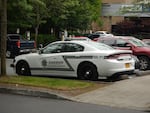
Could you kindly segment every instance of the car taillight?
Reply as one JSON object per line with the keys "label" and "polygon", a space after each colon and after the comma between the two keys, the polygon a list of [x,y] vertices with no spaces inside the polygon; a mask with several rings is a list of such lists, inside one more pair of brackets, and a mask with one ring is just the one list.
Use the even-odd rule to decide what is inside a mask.
{"label": "car taillight", "polygon": [[16,43],[17,47],[20,48],[20,41],[19,39]]}
{"label": "car taillight", "polygon": [[34,42],[34,48],[36,48],[36,42]]}
{"label": "car taillight", "polygon": [[98,41],[98,38],[94,38],[93,41]]}
{"label": "car taillight", "polygon": [[105,56],[105,59],[117,59],[122,56],[132,56],[129,54],[112,54],[114,55]]}
{"label": "car taillight", "polygon": [[115,55],[113,55],[105,56],[105,59],[116,59],[120,56],[117,54]]}

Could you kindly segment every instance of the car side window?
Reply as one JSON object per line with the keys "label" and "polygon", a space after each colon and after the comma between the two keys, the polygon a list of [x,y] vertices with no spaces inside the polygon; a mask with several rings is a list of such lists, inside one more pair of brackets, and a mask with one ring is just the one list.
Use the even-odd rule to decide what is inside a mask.
{"label": "car side window", "polygon": [[45,48],[43,49],[42,53],[45,54],[54,53],[58,53],[62,52],[62,51],[64,44],[60,43],[62,44],[59,43],[54,44],[50,45],[49,45]]}
{"label": "car side window", "polygon": [[93,34],[88,37],[92,40],[95,38],[99,38],[101,36],[98,34]]}
{"label": "car side window", "polygon": [[110,46],[115,46],[115,40],[105,40],[102,42]]}
{"label": "car side window", "polygon": [[63,52],[77,52],[85,50],[84,49],[84,47],[78,44],[72,43],[69,43],[65,44],[65,45],[63,49]]}
{"label": "car side window", "polygon": [[125,40],[119,39],[117,40],[116,41],[116,45],[119,47],[126,47],[127,42]]}

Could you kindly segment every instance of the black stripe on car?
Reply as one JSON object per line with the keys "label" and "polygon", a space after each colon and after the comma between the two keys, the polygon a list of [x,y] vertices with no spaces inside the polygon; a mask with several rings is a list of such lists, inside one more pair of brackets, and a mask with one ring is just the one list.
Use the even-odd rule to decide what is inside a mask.
{"label": "black stripe on car", "polygon": [[92,56],[62,56],[65,62],[69,68],[48,68],[45,66],[42,68],[29,68],[32,70],[47,70],[60,71],[75,71],[71,65],[68,61],[68,59],[91,59],[94,57]]}

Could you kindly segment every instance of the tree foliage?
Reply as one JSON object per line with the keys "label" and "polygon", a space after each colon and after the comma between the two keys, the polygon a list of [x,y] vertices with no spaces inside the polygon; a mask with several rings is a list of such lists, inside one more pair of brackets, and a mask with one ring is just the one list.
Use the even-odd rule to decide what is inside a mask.
{"label": "tree foliage", "polygon": [[30,28],[34,28],[37,34],[38,34],[38,30],[42,24],[42,26],[44,25],[49,29],[48,27],[51,27],[58,32],[58,31],[66,29],[71,30],[79,30],[77,29],[83,30],[88,29],[93,21],[98,22],[100,14],[100,0],[57,0],[59,1],[55,0],[8,0],[8,24],[10,31],[19,27],[20,28],[26,29]]}
{"label": "tree foliage", "polygon": [[8,4],[7,10],[8,14],[8,33],[9,31],[12,32],[16,32],[14,31],[18,28],[27,28],[32,27],[31,24],[28,23],[28,18],[27,18],[29,13],[31,12],[32,8],[32,6],[28,4],[27,0],[8,0],[7,4]]}

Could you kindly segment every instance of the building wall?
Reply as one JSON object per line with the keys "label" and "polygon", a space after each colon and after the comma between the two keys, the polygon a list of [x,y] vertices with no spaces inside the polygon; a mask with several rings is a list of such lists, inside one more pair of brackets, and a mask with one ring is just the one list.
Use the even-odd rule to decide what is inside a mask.
{"label": "building wall", "polygon": [[[116,12],[114,11],[116,10],[115,7],[119,7],[119,4],[128,3],[129,3],[133,0],[102,0],[102,5],[105,5],[106,7],[102,9],[102,15],[104,15],[100,18],[102,21],[102,27],[100,27],[93,23],[92,26],[93,24],[93,29],[91,30],[95,31],[100,30],[105,30],[111,32],[111,26],[114,25],[119,22],[125,19],[123,18],[125,17],[119,16],[111,16],[107,13],[105,12],[109,12],[109,7],[107,10],[107,6],[110,7],[111,7],[110,4],[116,5],[115,6],[112,11]],[[112,15],[112,12],[111,13]]]}
{"label": "building wall", "polygon": [[96,30],[105,30],[111,32],[112,31],[111,26],[114,25],[115,25],[120,22],[124,20],[124,17],[116,16],[112,17],[114,16],[111,17],[110,15],[110,17],[105,16],[101,17],[101,18],[103,25],[102,27],[98,29],[98,26]]}
{"label": "building wall", "polygon": [[[110,32],[112,31],[111,28],[112,25],[115,25],[120,22],[124,20],[124,17],[133,17],[133,15],[137,15],[135,16],[140,17],[146,18],[144,17],[148,18],[147,17],[149,18],[150,16],[150,12],[144,12],[145,11],[140,12],[136,12],[132,13],[122,14],[119,12],[121,7],[125,5],[129,5],[136,1],[140,1],[138,0],[102,0],[102,10],[101,14],[102,14],[101,18],[103,23],[103,26],[101,27],[99,27],[95,25],[96,26],[94,30],[106,30]],[[150,11],[150,9],[148,10]]]}
{"label": "building wall", "polygon": [[131,3],[135,0],[102,0],[102,3]]}

